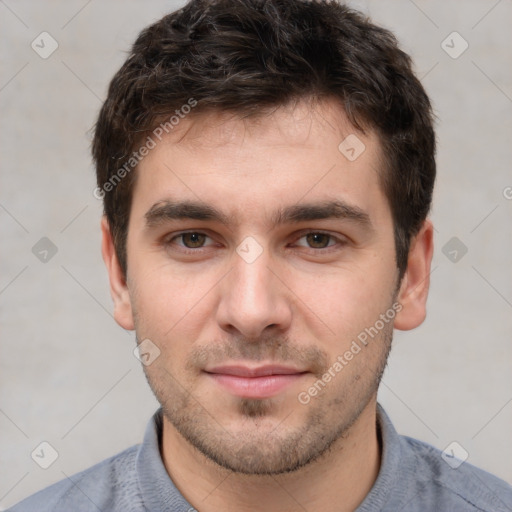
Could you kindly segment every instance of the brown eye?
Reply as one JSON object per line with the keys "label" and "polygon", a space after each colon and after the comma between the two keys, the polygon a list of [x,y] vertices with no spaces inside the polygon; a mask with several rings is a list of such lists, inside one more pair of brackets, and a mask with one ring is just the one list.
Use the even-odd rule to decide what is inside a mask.
{"label": "brown eye", "polygon": [[342,236],[336,236],[326,232],[309,230],[301,233],[296,239],[295,246],[300,247],[307,250],[311,253],[318,255],[326,254],[333,251],[343,249],[347,242],[346,238]]}
{"label": "brown eye", "polygon": [[306,235],[306,239],[312,248],[323,248],[327,247],[331,236],[323,233],[311,233]]}
{"label": "brown eye", "polygon": [[192,232],[188,233],[183,233],[176,238],[181,238],[185,246],[185,247],[193,249],[194,248],[198,248],[202,247],[206,237],[204,234],[196,232]]}

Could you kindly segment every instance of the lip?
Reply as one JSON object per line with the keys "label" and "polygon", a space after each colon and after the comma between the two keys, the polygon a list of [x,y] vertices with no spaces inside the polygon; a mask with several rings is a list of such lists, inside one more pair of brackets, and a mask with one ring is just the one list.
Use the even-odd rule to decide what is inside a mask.
{"label": "lip", "polygon": [[229,392],[243,398],[251,398],[260,399],[269,398],[278,394],[290,386],[308,372],[296,368],[279,365],[267,365],[256,367],[252,367],[240,365],[226,365],[204,370],[209,377],[216,381],[216,383]]}

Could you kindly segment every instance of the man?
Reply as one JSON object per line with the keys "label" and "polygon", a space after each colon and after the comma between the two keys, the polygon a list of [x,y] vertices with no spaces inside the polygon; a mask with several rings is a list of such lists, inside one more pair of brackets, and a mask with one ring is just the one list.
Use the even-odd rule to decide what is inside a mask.
{"label": "man", "polygon": [[116,321],[125,329],[135,330],[146,377],[161,406],[148,425],[143,443],[34,495],[14,507],[12,511],[320,511],[503,511],[512,509],[512,488],[501,480],[466,463],[452,470],[435,447],[398,435],[376,397],[391,345],[393,329],[410,330],[424,322],[433,247],[433,227],[428,218],[435,176],[435,143],[430,102],[393,36],[346,7],[335,2],[295,0],[193,0],[140,33],[127,61],[114,77],[97,123],[93,145],[98,185],[95,194],[104,200],[102,252],[109,274]]}

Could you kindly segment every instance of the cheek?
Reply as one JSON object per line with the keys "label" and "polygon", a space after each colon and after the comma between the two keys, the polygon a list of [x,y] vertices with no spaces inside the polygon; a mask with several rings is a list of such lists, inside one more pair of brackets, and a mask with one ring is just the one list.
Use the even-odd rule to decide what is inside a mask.
{"label": "cheek", "polygon": [[[316,323],[320,322],[328,326],[328,338],[338,347],[347,343],[367,327],[373,325],[378,318],[390,308],[394,286],[394,276],[390,269],[389,265],[385,266],[375,257],[375,265],[370,265],[359,268],[344,269],[334,273],[327,277],[306,279],[302,276],[295,281],[296,286],[292,287],[304,303],[298,307]],[[312,318],[311,311],[315,314]]]}
{"label": "cheek", "polygon": [[194,329],[199,329],[201,324],[197,317],[204,313],[204,306],[208,301],[207,293],[215,282],[199,271],[194,273],[179,271],[178,267],[172,268],[167,265],[155,265],[148,262],[137,267],[133,265],[133,277],[136,287],[131,297],[136,313],[138,334],[164,342],[178,335],[182,338],[193,335]]}

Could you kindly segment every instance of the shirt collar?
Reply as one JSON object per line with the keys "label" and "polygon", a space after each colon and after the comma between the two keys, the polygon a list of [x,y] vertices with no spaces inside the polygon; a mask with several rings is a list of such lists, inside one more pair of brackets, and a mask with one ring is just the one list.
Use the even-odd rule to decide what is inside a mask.
{"label": "shirt collar", "polygon": [[143,441],[139,449],[136,460],[136,469],[143,501],[145,508],[150,511],[157,510],[163,512],[190,512],[195,510],[185,499],[178,490],[169,476],[163,462],[160,451],[162,427],[162,409],[160,408],[155,413],[147,425]]}
{"label": "shirt collar", "polygon": [[404,465],[411,462],[406,456],[402,446],[401,437],[395,429],[390,419],[380,404],[377,403],[377,430],[379,437],[381,449],[381,462],[379,472],[376,480],[370,491],[359,507],[356,510],[356,512],[375,512],[383,510],[390,497],[401,499],[397,494],[406,493],[406,486],[398,485],[402,477],[404,470],[408,472]]}

